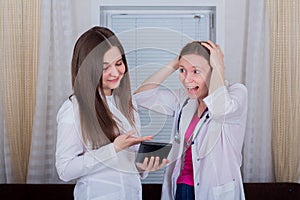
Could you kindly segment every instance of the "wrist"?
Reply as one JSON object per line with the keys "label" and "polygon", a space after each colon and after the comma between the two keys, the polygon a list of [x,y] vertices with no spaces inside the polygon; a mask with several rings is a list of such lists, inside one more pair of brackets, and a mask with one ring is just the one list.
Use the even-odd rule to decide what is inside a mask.
{"label": "wrist", "polygon": [[166,65],[167,68],[172,70],[175,71],[179,68],[179,62],[177,58],[176,58],[172,60]]}
{"label": "wrist", "polygon": [[114,148],[116,153],[117,153],[123,149],[119,147],[120,146],[114,143],[113,144]]}
{"label": "wrist", "polygon": [[137,169],[139,173],[144,173],[145,171],[146,170],[142,167],[142,163],[135,163]]}

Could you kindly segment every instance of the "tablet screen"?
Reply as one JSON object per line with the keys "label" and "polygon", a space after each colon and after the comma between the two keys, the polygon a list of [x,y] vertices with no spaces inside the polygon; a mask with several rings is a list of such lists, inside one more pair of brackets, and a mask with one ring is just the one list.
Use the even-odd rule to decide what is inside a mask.
{"label": "tablet screen", "polygon": [[172,144],[168,143],[163,143],[155,142],[143,141],[145,142],[141,142],[136,159],[136,162],[141,163],[143,163],[144,159],[147,157],[150,159],[152,156],[157,157],[157,156],[160,157],[160,162],[165,158],[167,158],[172,146]]}

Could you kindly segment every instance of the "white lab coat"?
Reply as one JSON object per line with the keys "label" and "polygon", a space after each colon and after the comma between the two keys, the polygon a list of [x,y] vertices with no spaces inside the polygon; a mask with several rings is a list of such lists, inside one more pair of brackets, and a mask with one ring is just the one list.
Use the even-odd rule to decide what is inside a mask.
{"label": "white lab coat", "polygon": [[[123,200],[142,199],[140,176],[135,166],[136,146],[130,148],[116,153],[113,144],[111,143],[93,151],[89,146],[85,146],[83,142],[79,120],[78,104],[76,98],[72,96],[72,101],[66,100],[60,109],[57,115],[58,130],[56,152],[56,167],[59,177],[64,181],[76,180],[76,185],[74,191],[74,198],[77,200],[105,200],[109,199],[116,200]],[[133,129],[128,121],[116,107],[112,96],[106,98],[111,112],[121,121],[117,125],[123,133]],[[138,114],[135,111],[135,120],[138,130],[140,127],[140,122]],[[133,100],[133,103],[136,107],[136,103]]]}
{"label": "white lab coat", "polygon": [[[245,130],[247,110],[247,90],[245,86],[241,84],[235,84],[230,86],[218,88],[215,92],[206,97],[204,101],[208,108],[210,118],[202,127],[192,146],[192,157],[194,173],[194,179],[195,199],[216,200],[245,200],[242,179],[240,169],[242,162],[242,149]],[[165,169],[161,200],[171,200],[175,198],[176,186],[176,182],[180,172],[181,166],[181,157],[183,150],[183,142],[185,132],[198,105],[198,101],[191,98],[183,109],[179,129],[179,133],[181,138],[180,143],[175,142],[174,137],[172,142],[173,146],[169,156],[170,163]],[[155,89],[136,94],[136,98],[138,105],[163,113],[174,116],[173,136],[176,134],[177,125],[179,112],[184,102],[188,97],[184,90],[173,91],[160,89]],[[202,118],[197,125],[194,131],[194,135],[198,130],[204,119]]]}

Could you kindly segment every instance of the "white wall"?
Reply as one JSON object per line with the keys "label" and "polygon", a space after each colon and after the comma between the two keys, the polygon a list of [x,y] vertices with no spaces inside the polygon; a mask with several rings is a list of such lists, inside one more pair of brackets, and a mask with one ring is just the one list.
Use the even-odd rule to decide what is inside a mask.
{"label": "white wall", "polygon": [[218,43],[220,43],[224,51],[225,57],[225,77],[231,82],[243,82],[242,78],[243,76],[243,63],[244,45],[246,21],[246,10],[247,0],[184,0],[186,1],[178,0],[150,0],[152,1],[144,0],[100,0],[74,0],[73,10],[76,14],[76,35],[78,36],[91,27],[99,24],[98,9],[97,5],[113,6],[164,6],[168,5],[177,6],[193,6],[217,4],[221,5],[222,9],[220,12],[222,17],[225,17],[224,24],[219,25],[219,29],[222,33],[222,37],[217,38]]}
{"label": "white wall", "polygon": [[73,0],[73,5],[72,10],[74,14],[76,17],[75,31],[76,31],[75,35],[78,37],[84,32],[89,29],[92,25],[91,19],[92,5],[92,0]]}
{"label": "white wall", "polygon": [[226,0],[225,9],[225,51],[225,73],[227,79],[231,82],[243,82],[243,78],[244,58],[245,38],[246,29],[247,23],[246,24],[247,14],[247,0]]}

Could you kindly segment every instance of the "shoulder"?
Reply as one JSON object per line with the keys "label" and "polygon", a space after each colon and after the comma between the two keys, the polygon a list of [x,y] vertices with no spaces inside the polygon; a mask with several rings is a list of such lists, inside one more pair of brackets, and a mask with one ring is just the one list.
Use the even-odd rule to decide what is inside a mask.
{"label": "shoulder", "polygon": [[132,95],[132,100],[131,101],[134,109],[133,110],[135,114],[135,118],[137,114],[138,115],[140,114],[138,112],[139,108],[135,95]]}
{"label": "shoulder", "polygon": [[178,99],[181,105],[182,104],[186,101],[187,97],[188,99],[188,94],[187,94],[185,89],[181,88],[179,89],[178,89],[175,91],[178,97]]}
{"label": "shoulder", "polygon": [[246,92],[247,94],[247,89],[245,85],[241,83],[233,83],[235,84],[231,84],[227,86],[230,90],[238,90],[242,92]]}
{"label": "shoulder", "polygon": [[238,104],[241,109],[242,110],[247,111],[248,99],[248,93],[247,89],[245,85],[240,83],[236,83],[229,86],[228,87],[228,91],[230,98]]}
{"label": "shoulder", "polygon": [[[73,108],[73,104],[71,100],[69,99],[67,99],[62,105],[59,110],[57,114],[57,121],[58,123],[62,122],[69,123],[67,122],[71,123],[73,122],[74,114]],[[73,97],[72,99],[74,99]]]}
{"label": "shoulder", "polygon": [[132,103],[134,107],[137,107],[137,95],[132,95],[131,98]]}
{"label": "shoulder", "polygon": [[234,83],[234,84],[227,86],[228,92],[232,95],[237,95],[242,97],[247,98],[248,94],[248,93],[247,89],[245,85],[241,83]]}

